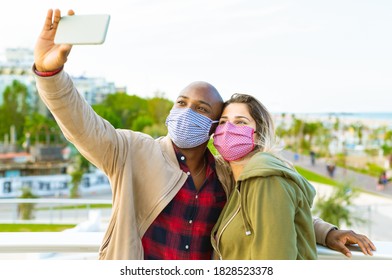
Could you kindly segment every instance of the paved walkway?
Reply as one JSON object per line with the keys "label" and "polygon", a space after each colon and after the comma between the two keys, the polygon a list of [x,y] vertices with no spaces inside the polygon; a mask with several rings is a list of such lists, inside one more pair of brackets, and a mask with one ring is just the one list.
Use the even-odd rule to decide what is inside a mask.
{"label": "paved walkway", "polygon": [[[383,191],[376,190],[378,178],[363,174],[350,170],[339,167],[336,167],[333,179],[342,182],[348,182],[352,185],[356,187],[360,188],[368,192],[390,198],[392,198],[392,186],[391,181]],[[329,176],[327,171],[325,159],[316,159],[314,167],[311,163],[310,156],[304,155],[300,155],[298,162],[294,160],[294,153],[290,151],[284,151],[284,156],[294,164],[324,176]]]}

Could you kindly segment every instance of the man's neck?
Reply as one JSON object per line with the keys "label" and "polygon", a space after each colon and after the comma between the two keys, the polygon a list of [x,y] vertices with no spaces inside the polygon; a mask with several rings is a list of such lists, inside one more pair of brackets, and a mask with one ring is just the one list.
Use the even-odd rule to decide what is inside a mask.
{"label": "man's neck", "polygon": [[194,148],[185,149],[176,147],[186,158],[186,164],[188,167],[192,176],[193,181],[195,185],[196,190],[200,190],[205,180],[206,172],[206,160],[205,155],[207,147],[207,143]]}
{"label": "man's neck", "polygon": [[192,166],[196,166],[204,162],[204,157],[207,147],[207,143],[205,144],[203,144],[194,148],[186,148],[188,149],[176,147],[186,158],[188,167]]}

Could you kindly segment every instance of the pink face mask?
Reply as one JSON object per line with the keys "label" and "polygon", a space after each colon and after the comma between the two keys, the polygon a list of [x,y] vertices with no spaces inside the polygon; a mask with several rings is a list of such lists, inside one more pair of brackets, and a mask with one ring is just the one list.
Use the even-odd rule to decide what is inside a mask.
{"label": "pink face mask", "polygon": [[223,158],[227,161],[233,161],[243,157],[249,153],[254,150],[254,138],[253,140],[254,129],[248,126],[237,126],[229,122],[224,123],[226,124],[220,125],[216,128],[213,138],[214,140],[214,145]]}

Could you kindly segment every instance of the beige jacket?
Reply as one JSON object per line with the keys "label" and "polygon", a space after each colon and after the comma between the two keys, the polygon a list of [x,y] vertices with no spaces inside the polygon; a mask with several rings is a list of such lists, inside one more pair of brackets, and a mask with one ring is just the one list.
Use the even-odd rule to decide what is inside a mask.
{"label": "beige jacket", "polygon": [[[64,135],[80,152],[87,159],[108,176],[112,189],[112,197],[113,203],[111,219],[100,248],[100,259],[144,259],[141,239],[147,229],[157,216],[173,198],[186,180],[187,176],[179,167],[170,139],[166,137],[155,139],[145,134],[128,130],[116,129],[109,123],[97,115],[75,88],[72,81],[66,72],[62,71],[58,74],[50,77],[42,77],[36,76],[36,84],[40,97],[54,116]],[[227,194],[233,185],[228,166],[217,160],[217,170],[218,176]],[[327,233],[333,226],[316,219],[315,228],[319,243],[323,244]]]}

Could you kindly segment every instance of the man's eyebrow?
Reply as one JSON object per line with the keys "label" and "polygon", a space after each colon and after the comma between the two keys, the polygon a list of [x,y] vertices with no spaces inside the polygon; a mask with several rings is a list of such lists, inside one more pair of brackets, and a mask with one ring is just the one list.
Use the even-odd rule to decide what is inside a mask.
{"label": "man's eyebrow", "polygon": [[204,104],[210,108],[212,109],[212,106],[208,103],[207,102],[202,100],[197,100],[201,103]]}

